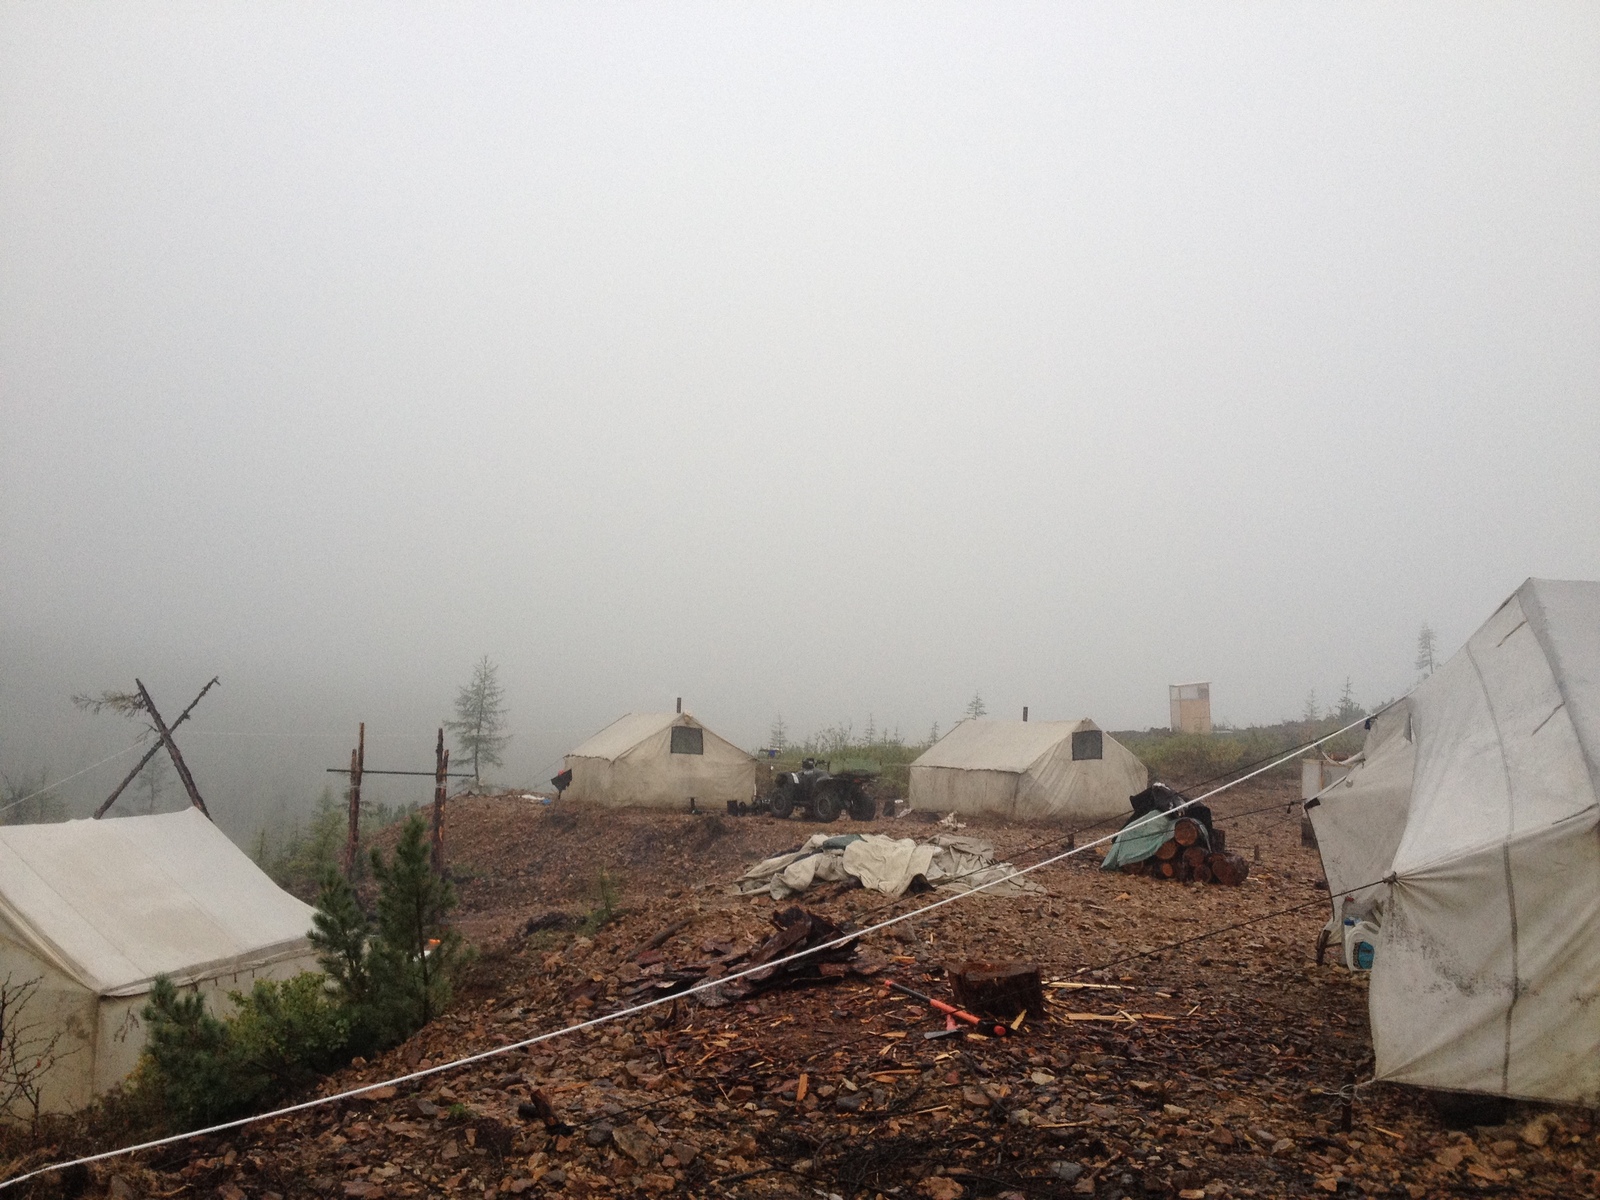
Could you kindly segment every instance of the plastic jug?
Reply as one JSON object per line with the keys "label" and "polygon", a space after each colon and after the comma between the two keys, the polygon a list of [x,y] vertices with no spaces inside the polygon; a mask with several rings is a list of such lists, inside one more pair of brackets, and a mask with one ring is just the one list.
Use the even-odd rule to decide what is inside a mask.
{"label": "plastic jug", "polygon": [[1355,970],[1370,970],[1374,962],[1380,927],[1366,919],[1346,918],[1344,922],[1344,944],[1346,965]]}

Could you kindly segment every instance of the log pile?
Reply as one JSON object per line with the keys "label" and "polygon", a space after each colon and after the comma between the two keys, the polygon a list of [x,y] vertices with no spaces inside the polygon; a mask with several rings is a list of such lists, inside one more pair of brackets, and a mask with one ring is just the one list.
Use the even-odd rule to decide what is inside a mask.
{"label": "log pile", "polygon": [[1173,836],[1160,846],[1152,857],[1143,861],[1124,865],[1121,870],[1126,874],[1180,882],[1218,883],[1227,886],[1241,886],[1249,872],[1249,864],[1242,856],[1221,850],[1222,838],[1217,836],[1218,850],[1208,849],[1201,824],[1193,819],[1184,816],[1174,823]]}

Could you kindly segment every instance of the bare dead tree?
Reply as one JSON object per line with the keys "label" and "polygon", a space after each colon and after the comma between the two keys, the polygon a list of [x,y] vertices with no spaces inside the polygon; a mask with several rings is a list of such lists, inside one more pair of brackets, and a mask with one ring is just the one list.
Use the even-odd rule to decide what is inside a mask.
{"label": "bare dead tree", "polygon": [[71,697],[72,703],[81,710],[96,715],[106,711],[130,718],[144,717],[148,732],[155,735],[157,740],[94,813],[94,819],[101,819],[123,792],[140,774],[162,749],[166,749],[194,806],[209,817],[209,813],[195,785],[188,768],[171,736],[172,731],[185,722],[202,698],[221,681],[214,676],[201,690],[170,726],[164,722],[143,684],[136,679],[138,690],[134,692],[105,691],[98,696],[77,693]]}
{"label": "bare dead tree", "polygon": [[29,1121],[30,1133],[37,1134],[45,1078],[57,1061],[60,1042],[66,1031],[61,1028],[52,1029],[40,1022],[28,1022],[25,1011],[41,985],[43,979],[37,978],[18,983],[8,974],[0,984],[0,1113]]}

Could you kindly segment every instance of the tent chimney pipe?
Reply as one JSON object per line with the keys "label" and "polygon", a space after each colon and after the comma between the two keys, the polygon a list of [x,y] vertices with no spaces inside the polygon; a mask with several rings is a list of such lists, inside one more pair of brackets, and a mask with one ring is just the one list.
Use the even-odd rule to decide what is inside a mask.
{"label": "tent chimney pipe", "polygon": [[1028,722],[1029,710],[1028,706],[1023,706],[1022,717],[1023,722]]}
{"label": "tent chimney pipe", "polygon": [[678,696],[676,703],[676,712],[681,715],[682,711],[682,698]]}

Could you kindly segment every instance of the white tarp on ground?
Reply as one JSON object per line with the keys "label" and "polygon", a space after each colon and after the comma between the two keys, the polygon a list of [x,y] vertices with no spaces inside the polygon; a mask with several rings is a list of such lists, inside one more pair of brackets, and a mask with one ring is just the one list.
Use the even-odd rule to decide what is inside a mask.
{"label": "white tarp on ground", "polygon": [[[816,883],[858,879],[863,887],[891,896],[902,896],[918,878],[941,890],[965,893],[1002,878],[1016,869],[1009,863],[993,863],[994,846],[977,839],[954,835],[940,835],[928,843],[884,836],[851,834],[832,836],[821,832],[809,838],[799,850],[769,858],[750,868],[734,887],[743,894],[764,893],[780,900],[805,891]],[[980,894],[1009,897],[1027,893],[1042,893],[1044,889],[1027,876],[989,886]]]}
{"label": "white tarp on ground", "polygon": [[1148,787],[1148,772],[1132,753],[1098,728],[1094,721],[1010,721],[970,719],[961,721],[910,765],[910,798],[912,809],[973,815],[986,813],[1016,820],[1061,820],[1081,825],[1126,815],[1129,797]]}
{"label": "white tarp on ground", "polygon": [[[698,808],[723,807],[728,800],[747,801],[753,799],[757,766],[754,757],[723,739],[686,713],[637,713],[623,716],[568,753],[564,764],[573,776],[563,798],[602,805],[687,809],[692,798]],[[696,732],[675,735],[674,729]]]}
{"label": "white tarp on ground", "polygon": [[38,979],[40,983],[22,1018],[42,1035],[62,1034],[45,1088],[45,1108],[54,1112],[79,1107],[123,1078],[136,1062],[144,1040],[139,1014],[154,977],[162,974],[220,1000],[230,990],[248,990],[256,978],[286,978],[317,965],[306,936],[311,926],[311,908],[281,890],[206,817],[193,808],[171,814],[0,827],[0,976],[14,987]]}
{"label": "white tarp on ground", "polygon": [[[1528,580],[1409,701],[1410,748],[1391,736],[1352,778],[1352,794],[1370,769],[1369,807],[1387,815],[1373,822],[1353,807],[1347,822],[1333,801],[1312,810],[1325,860],[1351,876],[1389,876],[1369,996],[1378,1078],[1422,1086],[1591,1105],[1600,1103],[1600,669],[1600,583]],[[1380,765],[1400,778],[1406,755],[1415,757],[1398,838],[1392,828],[1401,788],[1375,775]]]}

